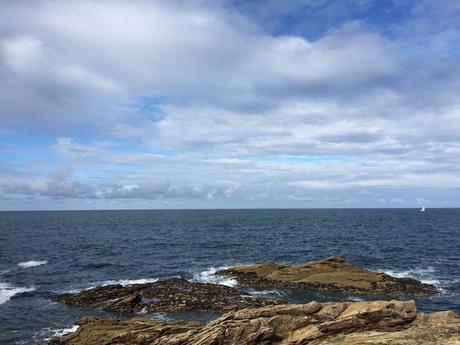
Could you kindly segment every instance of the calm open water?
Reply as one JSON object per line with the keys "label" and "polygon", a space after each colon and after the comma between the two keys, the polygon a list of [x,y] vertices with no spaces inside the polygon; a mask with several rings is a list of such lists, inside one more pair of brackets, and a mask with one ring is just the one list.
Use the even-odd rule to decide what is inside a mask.
{"label": "calm open water", "polygon": [[[269,260],[292,263],[321,258],[332,254],[343,256],[353,263],[399,276],[410,276],[436,285],[443,290],[435,297],[417,299],[419,310],[426,311],[451,309],[460,312],[460,209],[429,209],[424,213],[414,209],[324,209],[318,210],[287,209],[283,210],[200,210],[142,211],[0,212],[0,344],[41,344],[49,337],[71,327],[77,318],[87,315],[101,315],[120,316],[107,313],[73,309],[49,301],[49,297],[56,293],[79,290],[93,286],[115,282],[123,283],[148,281],[163,277],[180,276],[198,281],[218,282],[234,286],[234,281],[213,276],[215,269],[224,266],[261,262]],[[310,300],[346,299],[357,300],[352,296],[330,297],[298,291],[250,291],[256,295],[271,295],[295,302],[306,302]],[[208,319],[216,315],[189,314],[185,315],[153,314],[146,316],[163,319],[186,318]]]}

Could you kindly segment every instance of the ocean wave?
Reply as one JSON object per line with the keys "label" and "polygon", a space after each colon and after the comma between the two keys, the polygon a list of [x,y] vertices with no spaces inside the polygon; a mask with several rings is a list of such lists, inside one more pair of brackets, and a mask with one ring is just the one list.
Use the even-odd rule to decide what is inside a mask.
{"label": "ocean wave", "polygon": [[39,331],[35,333],[31,340],[24,342],[24,344],[33,344],[47,342],[56,337],[60,337],[74,332],[78,330],[79,326],[77,325],[73,325],[73,326],[66,328],[60,328],[56,329],[48,328],[44,328]]}
{"label": "ocean wave", "polygon": [[30,260],[32,261],[22,262],[18,263],[18,267],[19,266],[22,268],[27,268],[39,266],[47,264],[49,262],[46,260]]}
{"label": "ocean wave", "polygon": [[211,267],[205,271],[199,272],[194,274],[192,281],[196,282],[216,284],[225,285],[230,287],[234,287],[238,284],[236,280],[232,278],[216,275],[219,270],[227,269],[231,266],[222,266],[220,267]]}
{"label": "ocean wave", "polygon": [[104,281],[99,284],[95,285],[98,286],[119,285],[125,286],[129,285],[140,284],[153,283],[158,281],[158,278],[141,278],[139,279],[135,279],[131,280],[127,279],[117,280],[110,280]]}
{"label": "ocean wave", "polygon": [[14,296],[21,293],[30,292],[35,290],[35,288],[31,287],[30,288],[24,287],[16,287],[9,284],[8,283],[0,282],[0,306],[8,301]]}
{"label": "ocean wave", "polygon": [[[53,334],[52,338],[53,337],[60,337],[77,331],[79,327],[78,325],[75,325],[69,328],[56,329],[52,330]],[[45,340],[49,340],[51,339],[47,339]]]}
{"label": "ocean wave", "polygon": [[52,292],[59,294],[74,294],[78,293],[98,287],[104,286],[115,285],[120,285],[125,286],[139,284],[153,283],[158,281],[158,278],[141,278],[137,279],[128,280],[130,279],[113,280],[109,280],[97,282],[89,283],[85,286],[72,287],[65,289],[59,290],[55,290]]}
{"label": "ocean wave", "polygon": [[399,270],[389,269],[379,270],[379,271],[394,277],[399,278],[411,278],[416,279],[422,282],[422,283],[431,284],[439,287],[442,284],[438,277],[436,277],[436,270],[432,267],[428,267],[426,268],[416,268],[405,270]]}

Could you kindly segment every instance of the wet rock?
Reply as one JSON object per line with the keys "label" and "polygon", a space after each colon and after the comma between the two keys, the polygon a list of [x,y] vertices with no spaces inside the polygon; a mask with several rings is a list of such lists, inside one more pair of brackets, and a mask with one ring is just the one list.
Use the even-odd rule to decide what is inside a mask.
{"label": "wet rock", "polygon": [[81,319],[78,323],[80,327],[76,332],[51,340],[50,345],[79,345],[102,344],[135,345],[183,345],[187,344],[208,345],[266,345],[273,344],[286,345],[290,344],[331,345],[381,345],[385,344],[416,345],[460,345],[460,318],[454,312],[445,312],[429,314],[417,314],[414,301],[372,301],[351,303],[347,302],[323,303],[312,302],[304,305],[279,305],[245,309],[228,313],[217,319],[206,324],[191,322],[164,322],[141,318],[123,321],[110,319],[88,318]]}
{"label": "wet rock", "polygon": [[206,311],[224,312],[249,307],[253,307],[277,304],[282,302],[276,300],[255,298],[231,287],[221,285],[190,282],[181,278],[172,278],[151,283],[127,285],[112,285],[94,288],[74,294],[65,294],[52,297],[52,300],[63,303],[70,306],[88,308],[96,308],[114,312],[123,312],[130,313],[143,311],[150,312],[169,312]]}
{"label": "wet rock", "polygon": [[356,294],[371,294],[397,296],[404,295],[420,296],[437,294],[437,287],[409,278],[397,278],[383,273],[370,271],[351,264],[341,257],[331,256],[322,260],[306,262],[301,264],[285,265],[272,262],[256,265],[243,266],[235,267],[217,272],[218,275],[233,276],[238,282],[247,285],[259,287],[303,288],[314,291],[325,293]]}

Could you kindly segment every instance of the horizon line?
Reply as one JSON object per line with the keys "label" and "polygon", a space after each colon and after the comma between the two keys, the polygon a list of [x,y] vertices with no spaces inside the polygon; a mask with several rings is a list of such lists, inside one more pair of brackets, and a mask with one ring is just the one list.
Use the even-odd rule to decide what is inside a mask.
{"label": "horizon line", "polygon": [[[406,210],[416,210],[421,208],[421,206],[416,206],[412,207],[276,207],[232,208],[160,208],[148,208],[104,209],[41,209],[19,210],[0,210],[0,212],[65,212],[108,211],[208,211],[231,210],[391,210],[395,209]],[[460,206],[445,207],[439,206],[441,207],[424,207],[427,209],[460,209]]]}

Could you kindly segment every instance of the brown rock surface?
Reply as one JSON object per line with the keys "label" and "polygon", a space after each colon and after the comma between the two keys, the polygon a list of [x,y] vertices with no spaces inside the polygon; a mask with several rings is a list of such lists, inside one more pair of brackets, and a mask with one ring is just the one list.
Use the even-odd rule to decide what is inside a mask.
{"label": "brown rock surface", "polygon": [[280,305],[246,309],[230,312],[215,320],[206,324],[190,322],[164,322],[141,318],[125,321],[94,318],[84,318],[79,321],[80,328],[75,332],[49,341],[53,345],[82,345],[107,344],[130,345],[183,345],[187,344],[206,345],[267,345],[271,344],[286,345],[290,344],[331,345],[384,345],[388,344],[399,345],[460,345],[460,318],[454,312],[444,312],[429,314],[417,314],[414,301],[373,301],[355,303],[341,302],[320,304],[316,302],[302,305]]}
{"label": "brown rock surface", "polygon": [[76,307],[94,308],[117,312],[138,312],[142,310],[150,312],[174,312],[197,311],[209,311],[224,312],[249,307],[255,307],[282,303],[272,299],[261,299],[250,296],[236,289],[222,285],[190,282],[181,278],[173,278],[152,283],[127,285],[112,285],[94,288],[74,294],[65,294],[52,297],[52,300]]}
{"label": "brown rock surface", "polygon": [[262,264],[236,267],[216,272],[220,275],[231,276],[243,284],[261,287],[273,287],[304,288],[318,292],[356,294],[373,294],[397,296],[402,295],[411,295],[415,296],[436,294],[437,290],[435,286],[422,283],[412,278],[396,278],[383,273],[370,271],[352,264],[340,257],[332,256],[322,260],[306,262],[301,264],[287,265],[270,262]]}

